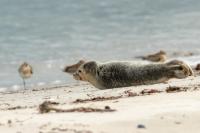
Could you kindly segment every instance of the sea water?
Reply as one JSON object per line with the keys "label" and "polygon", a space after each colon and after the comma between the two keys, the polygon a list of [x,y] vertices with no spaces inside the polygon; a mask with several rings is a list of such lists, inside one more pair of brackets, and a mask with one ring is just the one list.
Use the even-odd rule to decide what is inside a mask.
{"label": "sea water", "polygon": [[62,67],[75,63],[80,59],[105,61],[112,60],[135,60],[134,56],[144,55],[156,52],[161,49],[170,52],[177,52],[186,51],[195,52],[197,56],[188,57],[183,59],[191,63],[197,63],[200,58],[200,0],[0,0],[0,90],[13,89],[18,89],[22,87],[22,80],[19,76],[18,72],[18,68],[21,63],[25,61],[32,65],[34,69],[34,75],[26,81],[28,86],[33,86],[49,84],[70,84],[75,82],[71,75],[62,72]]}

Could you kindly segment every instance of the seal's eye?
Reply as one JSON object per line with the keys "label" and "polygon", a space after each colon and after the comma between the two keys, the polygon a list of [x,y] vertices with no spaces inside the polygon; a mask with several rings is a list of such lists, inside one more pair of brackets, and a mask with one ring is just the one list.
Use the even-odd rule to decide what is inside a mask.
{"label": "seal's eye", "polygon": [[81,73],[83,71],[79,70],[78,69],[78,73]]}

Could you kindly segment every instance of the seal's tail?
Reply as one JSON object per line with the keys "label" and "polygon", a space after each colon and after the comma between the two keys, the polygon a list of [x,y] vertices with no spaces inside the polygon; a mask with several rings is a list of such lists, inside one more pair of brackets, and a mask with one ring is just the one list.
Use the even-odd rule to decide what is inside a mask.
{"label": "seal's tail", "polygon": [[193,70],[192,69],[189,65],[184,62],[176,60],[172,60],[174,61],[171,61],[167,63],[166,63],[170,68],[170,70],[172,70],[174,74],[175,77],[178,78],[185,78],[189,76],[193,76],[194,74]]}

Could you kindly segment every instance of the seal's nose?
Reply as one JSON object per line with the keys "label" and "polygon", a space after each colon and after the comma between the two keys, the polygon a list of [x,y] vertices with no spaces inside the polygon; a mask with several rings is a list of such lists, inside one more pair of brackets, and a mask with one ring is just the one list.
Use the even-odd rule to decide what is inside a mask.
{"label": "seal's nose", "polygon": [[69,67],[66,67],[61,70],[64,72],[68,72],[69,71]]}

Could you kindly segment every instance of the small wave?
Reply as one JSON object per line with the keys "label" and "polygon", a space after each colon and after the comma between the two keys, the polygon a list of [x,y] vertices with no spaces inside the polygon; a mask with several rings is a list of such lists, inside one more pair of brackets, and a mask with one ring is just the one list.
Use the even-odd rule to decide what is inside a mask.
{"label": "small wave", "polygon": [[45,65],[48,67],[46,68],[50,68],[48,69],[52,68],[53,65],[49,63],[50,64]]}
{"label": "small wave", "polygon": [[7,91],[7,88],[0,88],[0,92],[3,92]]}
{"label": "small wave", "polygon": [[10,88],[14,91],[16,91],[21,89],[22,88],[18,85],[14,85]]}
{"label": "small wave", "polygon": [[42,86],[46,84],[45,82],[41,82],[37,83],[38,86]]}
{"label": "small wave", "polygon": [[65,67],[65,65],[60,65],[59,67],[62,71]]}
{"label": "small wave", "polygon": [[59,80],[58,80],[56,80],[51,83],[53,84],[59,84],[63,82]]}

